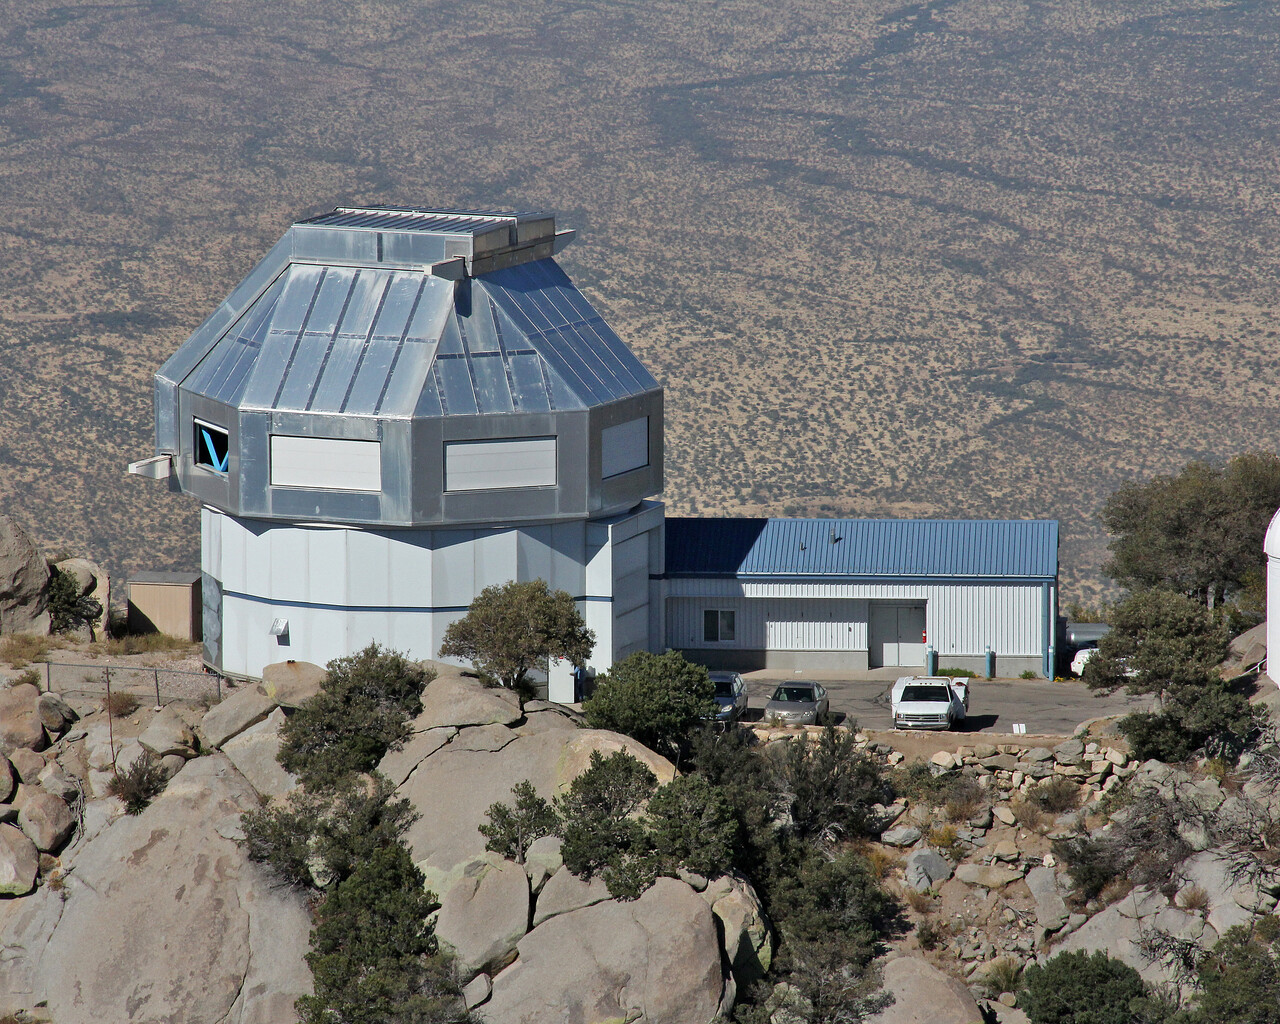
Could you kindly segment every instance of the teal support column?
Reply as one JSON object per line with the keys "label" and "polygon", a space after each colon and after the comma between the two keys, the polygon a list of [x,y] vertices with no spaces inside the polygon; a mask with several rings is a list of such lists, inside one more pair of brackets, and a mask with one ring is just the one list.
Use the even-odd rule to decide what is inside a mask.
{"label": "teal support column", "polygon": [[1045,678],[1053,680],[1055,672],[1054,630],[1055,627],[1051,585],[1046,583],[1042,585],[1043,670]]}

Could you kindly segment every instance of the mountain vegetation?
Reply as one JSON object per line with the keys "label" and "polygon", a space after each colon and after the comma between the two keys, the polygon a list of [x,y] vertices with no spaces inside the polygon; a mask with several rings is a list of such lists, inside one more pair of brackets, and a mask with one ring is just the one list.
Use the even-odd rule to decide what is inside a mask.
{"label": "mountain vegetation", "polygon": [[307,962],[313,971],[314,993],[297,999],[300,1024],[467,1024],[470,1020],[446,957],[439,951],[430,920],[439,905],[409,853],[403,837],[418,816],[407,801],[395,797],[395,785],[373,770],[384,754],[408,737],[411,718],[422,710],[421,692],[432,676],[400,654],[373,643],[356,654],[330,661],[322,689],[302,704],[281,730],[280,764],[300,778],[304,787],[290,798],[242,815],[243,845],[250,858],[267,864],[283,882],[313,891],[317,900]]}
{"label": "mountain vegetation", "polygon": [[546,669],[548,659],[564,659],[576,666],[585,662],[594,648],[595,636],[586,626],[571,596],[563,590],[551,591],[545,580],[511,581],[484,588],[471,603],[466,614],[447,626],[440,647],[441,656],[470,660],[481,674],[508,688],[522,688],[533,669]]}
{"label": "mountain vegetation", "polygon": [[1239,455],[1222,464],[1201,460],[1191,461],[1176,474],[1155,477],[1143,483],[1127,483],[1107,498],[1099,518],[1113,538],[1109,546],[1113,555],[1103,569],[1120,584],[1134,591],[1165,589],[1184,595],[1211,609],[1262,585],[1263,541],[1268,524],[1280,506],[1280,458],[1274,452],[1256,451]]}

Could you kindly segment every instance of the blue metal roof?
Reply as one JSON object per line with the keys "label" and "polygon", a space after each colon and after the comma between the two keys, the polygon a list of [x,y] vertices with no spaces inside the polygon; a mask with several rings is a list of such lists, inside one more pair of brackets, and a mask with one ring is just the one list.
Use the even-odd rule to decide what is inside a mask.
{"label": "blue metal roof", "polygon": [[1058,570],[1058,524],[1056,520],[975,520],[667,518],[666,523],[666,572],[668,576],[735,576],[844,577],[1055,578]]}

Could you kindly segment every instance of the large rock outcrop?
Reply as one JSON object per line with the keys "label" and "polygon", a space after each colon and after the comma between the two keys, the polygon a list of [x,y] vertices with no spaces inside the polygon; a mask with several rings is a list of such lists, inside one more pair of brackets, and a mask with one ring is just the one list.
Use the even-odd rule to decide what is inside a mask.
{"label": "large rock outcrop", "polygon": [[18,808],[17,825],[31,840],[41,852],[57,852],[72,835],[76,822],[65,801],[50,791],[40,786],[23,784],[18,787],[13,799],[14,805]]}
{"label": "large rock outcrop", "polygon": [[[166,750],[176,772],[165,791],[137,817],[125,817],[116,798],[95,799],[113,748],[92,716],[69,742],[59,742],[44,756],[25,749],[2,762],[19,810],[0,838],[0,888],[22,898],[0,901],[0,1014],[47,1005],[47,1015],[60,1022],[181,1020],[195,1024],[289,1024],[295,999],[311,986],[304,958],[311,924],[301,899],[248,859],[237,843],[242,813],[289,792],[296,782],[274,762],[286,711],[274,705],[284,694],[246,686],[200,726],[205,740],[220,739],[222,751],[188,760],[193,739],[180,714],[157,713],[140,737],[117,742],[116,761]],[[526,779],[548,800],[566,789],[598,753],[626,750],[650,766],[661,783],[674,777],[671,764],[626,736],[578,727],[573,716],[539,702],[510,717],[510,699],[453,675],[435,695],[409,743],[382,763],[421,816],[407,836],[413,856],[441,900],[434,927],[441,946],[457,955],[468,998],[491,1024],[623,1020],[707,1024],[730,1007],[738,985],[760,975],[772,952],[772,938],[758,899],[745,878],[694,880],[660,879],[635,902],[613,900],[602,879],[580,880],[564,869],[557,839],[544,836],[521,865],[488,852],[478,828],[494,801],[510,801],[512,786]],[[69,843],[56,825],[74,821],[79,810],[84,824]],[[444,695],[458,696],[465,713],[449,715]]]}
{"label": "large rock outcrop", "polygon": [[531,905],[529,882],[523,867],[490,854],[488,860],[473,862],[459,883],[453,886],[443,898],[436,924],[436,932],[442,944],[457,957],[457,967],[467,981],[485,967],[503,966],[528,929]]}
{"label": "large rock outcrop", "polygon": [[710,905],[719,922],[723,937],[725,954],[737,984],[743,986],[763,977],[771,965],[773,950],[773,936],[760,898],[747,880],[739,876],[726,876],[713,882],[700,895]]}
{"label": "large rock outcrop", "polygon": [[47,635],[50,631],[51,619],[47,609],[48,589],[50,574],[43,554],[25,530],[9,516],[0,514],[0,635],[19,632]]}
{"label": "large rock outcrop", "polygon": [[265,695],[282,707],[295,708],[318,693],[327,677],[327,670],[310,662],[287,661],[266,666],[263,670],[261,687]]}
{"label": "large rock outcrop", "polygon": [[707,1024],[716,1017],[725,994],[715,923],[709,906],[686,883],[662,877],[634,903],[606,902],[554,917],[519,941],[517,961],[494,978],[492,994],[482,1013],[495,1024],[559,1024],[565,1020],[588,1022],[642,1020],[649,1024]]}
{"label": "large rock outcrop", "polygon": [[241,813],[258,805],[258,796],[221,754],[189,761],[152,805],[137,817],[120,817],[63,855],[62,893],[41,889],[36,895],[0,906],[0,1012],[18,1011],[47,1000],[47,1014],[61,1024],[97,1024],[102,1021],[182,1021],[186,1024],[262,1024],[293,1021],[293,1000],[310,990],[310,975],[304,960],[310,924],[300,898],[272,881],[235,843]]}
{"label": "large rock outcrop", "polygon": [[[512,786],[528,778],[542,797],[551,799],[589,766],[592,750],[606,755],[624,749],[646,763],[664,783],[675,775],[670,763],[630,738],[603,730],[578,730],[572,722],[551,712],[539,712],[561,726],[528,731],[490,725],[463,727],[447,742],[437,746],[444,734],[434,730],[442,728],[432,717],[425,731],[434,735],[422,748],[432,751],[415,765],[405,764],[403,757],[393,753],[385,760],[393,775],[404,778],[398,794],[410,800],[421,816],[406,836],[415,861],[426,876],[430,886],[442,897],[461,879],[469,864],[485,859],[484,840],[477,827],[487,821],[485,812],[493,802],[510,802]],[[497,728],[510,738],[497,750],[488,730]],[[477,732],[488,742],[473,742]]]}
{"label": "large rock outcrop", "polygon": [[0,896],[24,896],[33,889],[39,866],[39,853],[29,838],[16,828],[7,824],[0,824]]}
{"label": "large rock outcrop", "polygon": [[518,695],[513,691],[500,688],[488,688],[461,677],[457,669],[449,667],[444,669],[426,689],[423,696],[423,710],[417,721],[417,726],[421,729],[452,726],[457,727],[493,724],[508,725],[516,722],[523,716]]}
{"label": "large rock outcrop", "polygon": [[278,755],[281,746],[280,729],[286,718],[278,707],[266,719],[227,741],[221,749],[261,796],[268,798],[284,797],[298,787],[298,779],[279,764]]}
{"label": "large rock outcrop", "polygon": [[36,686],[26,683],[0,688],[0,755],[7,755],[20,748],[35,751],[43,750],[47,744],[47,737],[41,717],[39,704],[40,694]]}
{"label": "large rock outcrop", "polygon": [[267,695],[262,684],[250,684],[235,691],[208,711],[201,720],[198,730],[203,745],[210,749],[220,748],[225,742],[268,717],[278,706],[275,700]]}
{"label": "large rock outcrop", "polygon": [[965,985],[922,959],[905,956],[890,960],[883,967],[884,990],[893,996],[894,1001],[888,1008],[869,1019],[870,1024],[978,1024],[986,1018]]}
{"label": "large rock outcrop", "polygon": [[743,879],[714,880],[701,895],[683,881],[662,878],[635,902],[614,901],[602,879],[581,880],[562,866],[557,839],[539,840],[522,867],[485,851],[480,826],[493,802],[510,802],[512,787],[527,779],[542,798],[551,800],[591,765],[591,755],[626,751],[648,765],[661,784],[674,778],[673,765],[630,738],[602,730],[579,729],[573,717],[545,703],[533,702],[513,717],[514,702],[505,691],[488,690],[447,670],[428,687],[414,737],[380,765],[421,815],[406,835],[412,855],[443,904],[435,925],[440,944],[458,955],[469,998],[491,1024],[536,1024],[540,1022],[630,1020],[706,1024],[731,1004],[737,981],[757,978],[771,957],[772,939],[757,896]]}

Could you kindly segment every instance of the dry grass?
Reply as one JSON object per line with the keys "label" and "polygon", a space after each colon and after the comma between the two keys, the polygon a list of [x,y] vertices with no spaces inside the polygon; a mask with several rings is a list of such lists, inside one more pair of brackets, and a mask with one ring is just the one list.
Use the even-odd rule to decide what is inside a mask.
{"label": "dry grass", "polygon": [[1027,791],[1027,798],[1043,811],[1055,816],[1077,808],[1080,802],[1081,790],[1078,784],[1062,776],[1056,776]]}
{"label": "dry grass", "polygon": [[1002,957],[989,962],[981,976],[981,986],[990,998],[995,998],[1006,992],[1017,992],[1021,982],[1022,967],[1015,959],[1007,957]]}
{"label": "dry grass", "polygon": [[921,915],[927,915],[936,911],[938,907],[936,896],[929,892],[918,892],[914,890],[908,890],[904,895],[904,900],[912,910]]}
{"label": "dry grass", "polygon": [[1098,901],[1103,906],[1110,906],[1127,896],[1134,888],[1134,882],[1128,878],[1120,877],[1112,880],[1099,892]]}
{"label": "dry grass", "polygon": [[34,662],[44,661],[52,650],[64,645],[54,637],[23,633],[14,633],[0,638],[0,660],[16,668],[21,669]]}
{"label": "dry grass", "polygon": [[874,876],[882,881],[900,864],[900,858],[895,854],[878,846],[865,844],[855,847],[856,852],[862,855]]}
{"label": "dry grass", "polygon": [[89,649],[96,654],[103,654],[116,657],[150,653],[175,652],[194,653],[199,650],[199,644],[159,632],[144,634],[129,634],[119,637],[114,637],[92,644]]}
{"label": "dry grass", "polygon": [[163,791],[168,778],[158,760],[148,753],[144,753],[125,771],[116,773],[108,782],[107,791],[124,802],[126,813],[133,816],[140,814],[158,794]]}
{"label": "dry grass", "polygon": [[927,833],[927,842],[931,846],[955,860],[959,860],[964,855],[964,848],[956,829],[952,824],[933,826]]}
{"label": "dry grass", "polygon": [[958,823],[967,821],[987,805],[988,797],[974,779],[963,777],[956,781],[949,787],[943,807],[944,814],[949,821]]}
{"label": "dry grass", "polygon": [[1185,910],[1198,913],[1202,913],[1208,910],[1210,903],[1209,893],[1205,888],[1197,884],[1184,889],[1179,895],[1179,903]]}
{"label": "dry grass", "polygon": [[43,681],[43,676],[39,671],[33,668],[27,668],[14,677],[9,681],[10,685],[16,686],[21,685],[33,685],[39,688]]}
{"label": "dry grass", "polygon": [[118,718],[127,717],[137,711],[140,706],[140,699],[132,693],[124,692],[113,692],[103,698],[102,706],[111,717]]}
{"label": "dry grass", "polygon": [[915,932],[917,940],[921,948],[931,951],[943,946],[951,937],[953,933],[949,923],[945,921],[938,921],[931,918],[927,918],[917,924]]}
{"label": "dry grass", "polygon": [[1044,810],[1031,800],[1024,798],[1018,798],[1010,802],[1010,807],[1018,824],[1029,831],[1044,833],[1053,819]]}

